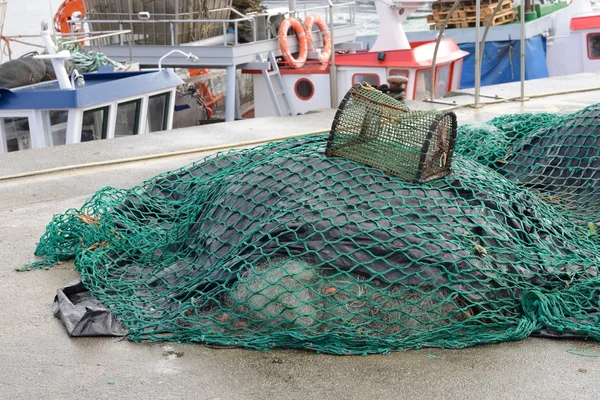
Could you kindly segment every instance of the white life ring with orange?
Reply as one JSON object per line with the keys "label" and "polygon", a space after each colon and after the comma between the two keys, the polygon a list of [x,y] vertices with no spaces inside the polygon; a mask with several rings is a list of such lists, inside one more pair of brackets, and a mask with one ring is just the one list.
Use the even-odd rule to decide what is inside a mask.
{"label": "white life ring with orange", "polygon": [[[292,17],[289,17],[284,20],[281,25],[279,31],[280,48],[283,54],[283,57],[287,64],[294,68],[301,68],[304,64],[307,58],[307,41],[305,32],[299,21]],[[287,40],[287,33],[290,27],[294,28],[300,49],[298,58],[294,58],[289,51]]]}
{"label": "white life ring with orange", "polygon": [[312,35],[311,35],[313,24],[316,24],[319,29],[323,40],[323,48],[319,57],[319,61],[324,64],[328,62],[331,56],[331,50],[332,46],[330,33],[324,21],[317,15],[314,14],[307,17],[304,22],[304,28],[307,34],[307,42],[309,51],[315,51],[312,40]]}

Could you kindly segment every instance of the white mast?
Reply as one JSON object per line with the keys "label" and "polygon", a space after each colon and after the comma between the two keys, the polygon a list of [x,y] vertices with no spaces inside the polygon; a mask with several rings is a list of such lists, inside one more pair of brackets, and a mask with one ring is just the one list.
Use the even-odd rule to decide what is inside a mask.
{"label": "white mast", "polygon": [[410,45],[406,35],[402,26],[407,17],[418,9],[426,6],[436,0],[375,0],[376,9],[378,14],[380,23],[378,36],[376,42],[370,50],[374,52],[390,50],[403,50],[410,49]]}

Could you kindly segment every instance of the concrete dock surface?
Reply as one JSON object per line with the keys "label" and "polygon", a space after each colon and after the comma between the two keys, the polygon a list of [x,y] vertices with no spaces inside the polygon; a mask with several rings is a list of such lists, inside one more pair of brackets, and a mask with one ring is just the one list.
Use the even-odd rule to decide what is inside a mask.
{"label": "concrete dock surface", "polygon": [[[0,399],[424,399],[600,399],[600,346],[596,341],[571,341],[530,338],[522,341],[479,346],[458,350],[425,349],[366,356],[331,356],[302,351],[277,350],[266,352],[238,349],[215,349],[204,346],[172,343],[135,343],[117,338],[69,338],[63,326],[52,314],[51,307],[56,289],[79,277],[71,261],[50,269],[16,273],[14,268],[35,260],[33,251],[52,215],[80,205],[103,186],[130,187],[159,173],[178,168],[223,148],[264,140],[329,129],[335,110],[321,111],[294,117],[256,119],[204,126],[118,139],[19,152],[0,155]],[[523,103],[513,101],[486,105],[479,109],[464,107],[455,109],[460,124],[485,121],[497,115],[519,112],[572,112],[599,101],[600,94],[599,90],[530,99]],[[595,86],[600,74],[583,74],[578,77],[554,78],[527,82],[527,93],[561,92]],[[509,98],[519,96],[518,83],[481,89],[487,96]],[[449,99],[460,104],[473,101],[472,92],[464,91]],[[449,105],[410,102],[412,108],[445,108]]]}

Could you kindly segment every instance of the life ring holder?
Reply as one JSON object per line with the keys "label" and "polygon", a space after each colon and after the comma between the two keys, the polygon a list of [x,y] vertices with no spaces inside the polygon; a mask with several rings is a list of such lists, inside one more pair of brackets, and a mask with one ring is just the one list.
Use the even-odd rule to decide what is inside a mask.
{"label": "life ring holder", "polygon": [[315,50],[312,40],[312,28],[314,24],[316,24],[321,34],[323,41],[323,48],[318,58],[321,63],[324,64],[328,63],[331,56],[332,46],[331,39],[331,35],[326,24],[321,18],[321,17],[315,14],[312,14],[305,19],[304,24],[304,28],[307,35],[307,39],[308,51],[314,52]]}
{"label": "life ring holder", "polygon": [[[283,54],[283,57],[287,64],[293,68],[301,68],[306,61],[308,52],[307,47],[307,38],[303,27],[299,21],[293,17],[289,17],[282,22],[279,29],[279,34],[280,48]],[[288,35],[287,33],[290,27],[294,28],[300,49],[298,58],[294,58],[289,51],[288,42],[287,44]]]}

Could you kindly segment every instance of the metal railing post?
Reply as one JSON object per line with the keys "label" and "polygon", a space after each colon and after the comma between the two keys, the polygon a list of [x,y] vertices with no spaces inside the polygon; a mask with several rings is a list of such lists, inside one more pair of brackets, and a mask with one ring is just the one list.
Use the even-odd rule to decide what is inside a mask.
{"label": "metal railing post", "polygon": [[[498,0],[498,3],[494,9],[490,17],[487,21],[481,41],[478,60],[476,67],[478,78],[479,76],[479,85],[480,87],[481,73],[481,67],[483,59],[483,55],[486,41],[489,30],[497,13],[505,2],[505,0]],[[476,96],[476,102],[475,107],[478,107],[479,94],[477,89]]]}
{"label": "metal railing post", "polygon": [[133,63],[133,56],[132,43],[134,39],[134,36],[133,31],[129,34],[128,49],[129,49],[130,63]]}
{"label": "metal railing post", "polygon": [[475,48],[475,96],[474,107],[476,108],[480,107],[479,103],[480,91],[480,84],[481,78],[480,74],[481,72],[479,68],[480,62],[480,7],[481,3],[480,0],[476,0],[476,11]]}
{"label": "metal railing post", "polygon": [[520,82],[521,100],[522,102],[528,100],[525,96],[525,0],[521,0],[520,26],[521,33],[520,48]]}
{"label": "metal railing post", "polygon": [[430,101],[434,101],[436,93],[435,84],[435,77],[436,61],[440,43],[442,39],[445,29],[456,7],[460,4],[462,0],[456,0],[449,11],[441,27],[440,31],[436,40],[436,43],[432,60],[431,73],[431,90]]}
{"label": "metal railing post", "polygon": [[331,59],[330,72],[330,88],[331,104],[332,108],[337,108],[338,104],[337,95],[337,77],[335,61],[335,52],[334,29],[334,5],[332,1],[328,0],[329,4],[330,29],[331,47],[331,54],[330,61]]}

